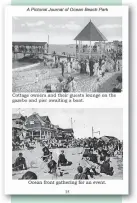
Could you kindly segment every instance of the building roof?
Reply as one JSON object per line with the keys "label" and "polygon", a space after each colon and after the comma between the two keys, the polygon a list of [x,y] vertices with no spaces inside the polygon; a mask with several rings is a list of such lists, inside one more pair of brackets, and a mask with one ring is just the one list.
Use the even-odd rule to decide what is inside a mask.
{"label": "building roof", "polygon": [[25,118],[22,114],[18,113],[16,114],[12,114],[12,120],[19,119],[21,119],[25,121]]}
{"label": "building roof", "polygon": [[90,19],[90,21],[83,29],[75,38],[74,40],[87,41],[107,41],[106,37],[102,34],[99,30],[91,21]]}
{"label": "building roof", "polygon": [[41,116],[41,118],[44,122],[48,122],[46,121],[50,122],[50,120],[48,116]]}
{"label": "building roof", "polygon": [[23,46],[44,46],[44,45],[48,43],[46,42],[12,42],[12,45],[16,46],[14,45]]}
{"label": "building roof", "polygon": [[[27,118],[25,124],[24,123],[25,128],[31,131],[32,130],[39,131],[41,129],[50,129],[51,131],[55,131],[54,126],[55,125],[52,125],[48,116],[42,116],[42,117],[37,113],[34,112],[33,114],[28,117]],[[47,123],[48,121],[48,125]]]}
{"label": "building roof", "polygon": [[60,130],[63,132],[69,133],[73,133],[74,132],[72,128],[65,129],[59,128],[57,129]]}

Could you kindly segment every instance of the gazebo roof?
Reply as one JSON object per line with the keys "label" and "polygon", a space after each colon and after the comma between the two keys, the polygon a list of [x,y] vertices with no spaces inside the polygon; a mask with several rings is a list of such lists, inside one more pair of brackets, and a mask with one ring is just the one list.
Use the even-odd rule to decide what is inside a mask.
{"label": "gazebo roof", "polygon": [[99,30],[91,21],[90,19],[90,21],[83,29],[75,38],[74,40],[87,41],[107,41],[106,37],[102,34]]}

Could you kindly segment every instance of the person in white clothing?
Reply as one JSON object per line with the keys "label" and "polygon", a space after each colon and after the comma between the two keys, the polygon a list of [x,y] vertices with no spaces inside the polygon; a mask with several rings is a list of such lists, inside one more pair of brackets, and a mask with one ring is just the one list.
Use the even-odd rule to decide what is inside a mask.
{"label": "person in white clothing", "polygon": [[69,60],[67,63],[67,72],[70,73],[71,73],[71,64]]}
{"label": "person in white clothing", "polygon": [[97,76],[98,74],[99,65],[98,60],[96,60],[94,66],[94,75]]}
{"label": "person in white clothing", "polygon": [[72,70],[75,70],[76,68],[76,63],[75,59],[73,59],[72,64]]}
{"label": "person in white clothing", "polygon": [[70,89],[69,91],[71,92],[75,92],[76,90],[76,86],[77,84],[75,80],[74,81],[74,77],[71,77],[71,81],[69,85]]}
{"label": "person in white clothing", "polygon": [[90,71],[89,64],[89,60],[86,60],[86,71],[89,75]]}

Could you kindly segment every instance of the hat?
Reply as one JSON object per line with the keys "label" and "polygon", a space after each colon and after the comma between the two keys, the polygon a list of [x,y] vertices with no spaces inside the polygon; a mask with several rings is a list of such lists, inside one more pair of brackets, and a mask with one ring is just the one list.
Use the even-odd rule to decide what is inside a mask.
{"label": "hat", "polygon": [[37,175],[33,172],[31,171],[27,171],[22,177],[21,179],[29,179],[29,180],[33,179],[37,179]]}
{"label": "hat", "polygon": [[83,172],[83,167],[82,166],[78,166],[77,170],[80,174],[81,173]]}
{"label": "hat", "polygon": [[59,76],[61,77],[58,77],[58,79],[61,83],[63,81],[63,77]]}
{"label": "hat", "polygon": [[19,153],[19,155],[24,155],[21,153]]}

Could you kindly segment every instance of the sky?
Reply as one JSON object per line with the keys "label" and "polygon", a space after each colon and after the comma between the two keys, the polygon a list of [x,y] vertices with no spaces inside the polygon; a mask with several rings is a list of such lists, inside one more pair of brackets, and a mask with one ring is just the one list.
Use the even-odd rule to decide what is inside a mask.
{"label": "sky", "polygon": [[89,23],[90,19],[98,29],[104,34],[108,41],[118,40],[122,40],[122,18],[120,17],[67,17],[13,17],[12,22],[12,40],[15,41],[40,41],[47,42],[48,40],[48,34],[49,36],[49,43],[52,44],[75,44],[74,38],[79,34],[79,32]]}
{"label": "sky", "polygon": [[20,113],[25,116],[30,116],[31,114],[35,112],[37,113],[41,116],[49,116],[49,120],[50,119],[52,124],[57,125],[58,125],[62,128],[71,128],[71,117],[72,119],[74,134],[75,138],[81,138],[88,137],[92,136],[91,131],[92,133],[92,125],[93,127],[95,132],[100,131],[101,132],[100,136],[98,133],[94,136],[98,137],[106,135],[107,136],[112,136],[116,137],[121,140],[123,139],[123,116],[122,109],[113,109],[109,108],[95,109],[69,109],[71,108],[65,109],[41,109],[43,108],[33,109],[30,108],[26,109],[13,109],[13,113]]}

